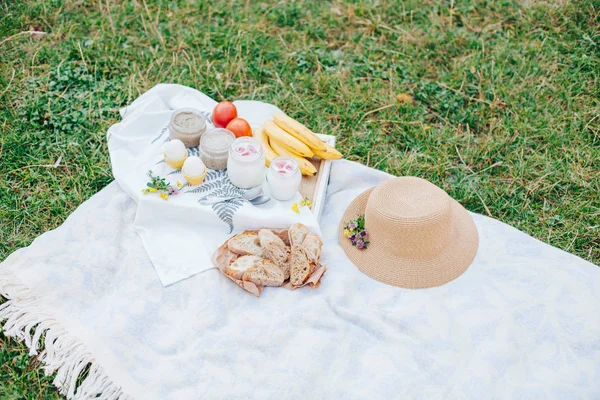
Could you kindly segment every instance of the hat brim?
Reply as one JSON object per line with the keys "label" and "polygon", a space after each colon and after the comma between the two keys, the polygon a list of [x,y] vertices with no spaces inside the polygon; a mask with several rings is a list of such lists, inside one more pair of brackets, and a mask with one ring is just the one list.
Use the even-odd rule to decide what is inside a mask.
{"label": "hat brim", "polygon": [[[364,249],[360,250],[353,246],[351,240],[344,236],[344,228],[346,223],[365,213],[368,198],[374,187],[360,194],[349,206],[344,214],[339,227],[339,242],[350,260],[364,273],[370,277],[383,283],[404,288],[425,288],[439,286],[456,279],[470,266],[477,252],[479,241],[477,229],[472,217],[463,206],[452,198],[453,216],[453,235],[451,241],[444,251],[424,260],[407,259],[391,254],[374,240]],[[368,224],[365,228],[369,230]]]}

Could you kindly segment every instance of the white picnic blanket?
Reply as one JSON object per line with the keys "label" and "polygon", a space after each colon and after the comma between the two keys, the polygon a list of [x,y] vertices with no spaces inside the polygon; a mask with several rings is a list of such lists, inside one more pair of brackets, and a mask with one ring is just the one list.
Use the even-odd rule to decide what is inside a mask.
{"label": "white picnic blanket", "polygon": [[[259,229],[265,227],[286,228],[295,222],[301,222],[315,232],[320,233],[318,221],[307,207],[299,207],[299,214],[292,210],[293,203],[302,200],[298,192],[293,200],[284,202],[272,201],[257,207],[244,200],[244,191],[231,184],[225,170],[217,171],[209,170],[202,185],[191,187],[183,187],[179,194],[172,196],[166,201],[155,194],[142,195],[148,179],[147,172],[151,170],[153,174],[165,178],[174,186],[178,183],[187,184],[180,169],[173,169],[163,160],[164,145],[169,141],[168,124],[173,111],[179,108],[192,107],[199,110],[207,116],[209,129],[213,127],[209,117],[217,102],[197,90],[179,85],[157,85],[121,110],[122,121],[110,127],[107,137],[113,175],[123,190],[138,203],[134,225],[162,283],[167,286],[212,267],[211,258],[213,250],[234,233],[249,229]],[[245,118],[253,126],[259,126],[280,110],[275,106],[257,101],[243,101],[234,101],[240,117]],[[198,148],[190,148],[188,154],[198,156]],[[269,194],[268,185],[264,182],[263,193]]]}
{"label": "white picnic blanket", "polygon": [[[429,399],[533,398],[600,399],[600,268],[579,258],[552,247],[498,221],[474,214],[480,237],[480,247],[473,265],[456,280],[437,288],[414,290],[386,286],[367,277],[348,261],[337,240],[337,227],[343,212],[355,196],[390,176],[347,160],[333,164],[327,200],[321,223],[324,243],[323,258],[329,269],[318,289],[304,288],[293,291],[267,287],[259,299],[244,291],[213,268],[167,287],[162,285],[135,229],[136,203],[115,181],[79,207],[58,229],[43,234],[28,247],[15,252],[0,265],[0,292],[11,300],[0,306],[0,320],[8,319],[3,329],[6,334],[24,339],[33,352],[45,346],[46,350],[40,357],[50,371],[59,370],[56,382],[70,398],[86,399],[103,392],[102,399],[386,399],[390,398]],[[76,392],[77,376],[89,362],[93,366]],[[37,343],[45,331],[45,344]]]}

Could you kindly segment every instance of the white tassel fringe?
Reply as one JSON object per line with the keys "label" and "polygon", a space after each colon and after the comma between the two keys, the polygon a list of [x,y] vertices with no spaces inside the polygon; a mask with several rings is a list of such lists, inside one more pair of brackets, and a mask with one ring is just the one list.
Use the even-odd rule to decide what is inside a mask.
{"label": "white tassel fringe", "polygon": [[[43,310],[38,299],[31,290],[18,281],[17,277],[4,268],[0,268],[0,295],[9,300],[0,305],[0,322],[5,321],[2,329],[6,335],[24,342],[29,349],[29,354],[33,356],[38,355],[38,348],[44,348],[39,354],[38,359],[42,361],[46,375],[56,372],[56,376],[53,383],[67,399],[78,400],[92,399],[101,400],[133,400],[133,397],[127,395],[107,377],[103,369],[96,363],[94,358],[84,345],[71,335],[57,322],[53,316]],[[78,385],[77,380],[89,365],[87,376]],[[45,332],[45,338],[42,345],[41,337]]]}

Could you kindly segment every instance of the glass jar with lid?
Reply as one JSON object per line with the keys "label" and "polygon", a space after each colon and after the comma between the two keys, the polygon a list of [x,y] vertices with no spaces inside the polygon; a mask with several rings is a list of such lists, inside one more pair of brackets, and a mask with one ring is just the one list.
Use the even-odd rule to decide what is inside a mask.
{"label": "glass jar with lid", "polygon": [[206,120],[199,110],[191,108],[181,108],[174,111],[171,117],[169,125],[169,134],[172,139],[178,139],[182,141],[187,148],[199,146],[200,139],[206,128]]}
{"label": "glass jar with lid", "polygon": [[229,130],[222,128],[214,128],[205,132],[200,142],[199,151],[199,156],[208,169],[221,170],[227,168],[229,152],[231,146],[235,139],[235,135]]}
{"label": "glass jar with lid", "polygon": [[247,189],[262,185],[265,175],[265,159],[260,141],[252,137],[240,137],[233,142],[229,150],[229,155],[227,165],[228,176],[232,184],[240,188]]}
{"label": "glass jar with lid", "polygon": [[267,172],[267,180],[270,193],[273,198],[282,201],[292,200],[300,188],[302,177],[297,161],[290,157],[286,156],[281,156],[272,160],[269,168]]}

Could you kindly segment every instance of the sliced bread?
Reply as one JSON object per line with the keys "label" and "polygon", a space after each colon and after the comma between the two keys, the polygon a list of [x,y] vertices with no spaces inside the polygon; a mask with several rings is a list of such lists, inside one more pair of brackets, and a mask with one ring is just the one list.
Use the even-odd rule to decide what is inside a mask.
{"label": "sliced bread", "polygon": [[264,256],[278,267],[280,268],[284,276],[284,279],[288,279],[290,275],[290,266],[288,262],[289,254],[289,249],[286,245],[281,246],[274,242],[267,243],[262,249]]}
{"label": "sliced bread", "polygon": [[267,286],[281,286],[285,280],[282,270],[269,260],[263,259],[261,261],[245,271],[242,280],[251,282],[256,285]]}
{"label": "sliced bread", "polygon": [[284,247],[286,246],[282,239],[271,231],[272,230],[266,229],[261,229],[258,233],[260,244],[263,249],[267,244],[271,243],[275,243],[279,246]]}
{"label": "sliced bread", "polygon": [[302,246],[306,252],[309,259],[313,264],[318,265],[320,262],[321,252],[323,243],[319,236],[313,233],[309,233],[305,238],[303,242],[302,241]]}
{"label": "sliced bread", "polygon": [[309,232],[308,228],[304,225],[300,223],[294,223],[290,228],[288,232],[290,245],[302,245],[302,244],[306,237]]}
{"label": "sliced bread", "polygon": [[227,243],[229,250],[236,254],[243,255],[249,255],[262,256],[262,249],[260,245],[260,241],[257,233],[249,232],[243,232],[236,235],[230,239]]}
{"label": "sliced bread", "polygon": [[263,259],[261,257],[246,255],[238,258],[232,263],[222,270],[223,272],[229,276],[235,279],[241,280],[247,270],[251,268],[260,263]]}
{"label": "sliced bread", "polygon": [[281,269],[284,275],[284,279],[288,279],[290,274],[288,261],[289,255],[289,249],[285,244],[281,238],[276,235],[269,229],[261,229],[258,234],[262,248],[263,256],[272,261],[275,265]]}
{"label": "sliced bread", "polygon": [[312,267],[306,252],[302,246],[296,245],[291,246],[290,274],[290,282],[295,286],[300,286],[307,280],[310,275],[312,271]]}

